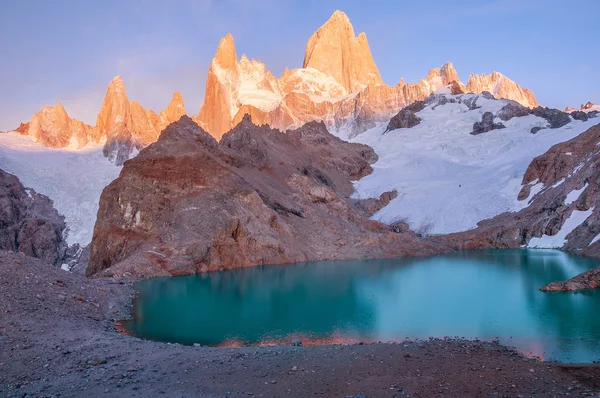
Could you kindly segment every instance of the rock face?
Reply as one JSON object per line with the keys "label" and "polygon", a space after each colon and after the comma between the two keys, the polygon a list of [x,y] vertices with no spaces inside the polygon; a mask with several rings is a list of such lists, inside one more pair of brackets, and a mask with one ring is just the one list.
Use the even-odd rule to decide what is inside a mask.
{"label": "rock face", "polygon": [[262,264],[286,263],[325,259],[364,258],[428,254],[441,250],[410,233],[394,233],[391,227],[368,219],[366,212],[348,198],[353,189],[351,182],[371,172],[370,163],[377,158],[369,147],[342,141],[328,133],[324,125],[314,122],[285,134],[266,126],[256,127],[247,116],[218,142],[190,119],[185,117],[164,130],[157,142],[142,150],[138,156],[126,163],[119,178],[109,185],[102,194],[91,250],[88,274],[155,276],[179,275]]}
{"label": "rock face", "polygon": [[30,122],[21,125],[15,130],[22,134],[32,136],[40,143],[48,147],[55,148],[60,148],[68,146],[74,146],[78,148],[85,146],[89,141],[94,141],[96,137],[92,127],[78,120],[70,118],[60,101],[55,107],[46,106],[33,116]]}
{"label": "rock face", "polygon": [[0,250],[20,252],[55,265],[60,265],[65,255],[67,246],[62,237],[65,227],[64,220],[53,207],[52,202],[45,196],[41,195],[30,189],[25,189],[18,178],[0,169]]}
{"label": "rock face", "polygon": [[526,107],[533,108],[537,107],[539,105],[533,93],[529,90],[525,88],[521,88],[518,84],[500,73],[494,71],[492,74],[488,75],[484,74],[480,75],[471,74],[466,87],[467,92],[478,93],[485,91],[489,92],[497,98],[508,99],[515,101]]}
{"label": "rock face", "polygon": [[492,130],[506,128],[502,123],[494,123],[494,116],[492,112],[485,112],[482,116],[482,120],[479,122],[475,122],[473,126],[473,130],[471,133],[472,135],[476,135],[488,132]]}
{"label": "rock face", "polygon": [[470,231],[449,235],[439,239],[455,248],[462,249],[497,248],[518,248],[524,245],[545,248],[559,248],[587,256],[600,257],[600,194],[600,154],[597,149],[600,144],[600,125],[596,125],[580,135],[568,141],[555,145],[544,154],[534,159],[529,166],[522,181],[523,186],[518,198],[529,204],[523,210],[513,213],[504,213],[491,219],[480,222],[477,228]]}
{"label": "rock face", "polygon": [[596,289],[600,288],[600,268],[597,268],[578,275],[566,281],[561,281],[553,282],[540,288],[541,291],[548,292],[559,292],[576,291],[590,289]]}
{"label": "rock face", "polygon": [[410,128],[415,126],[419,124],[420,120],[415,114],[414,112],[408,109],[404,108],[398,114],[391,118],[386,131],[390,131],[401,128]]}
{"label": "rock face", "polygon": [[357,92],[372,84],[382,84],[383,82],[371,54],[366,35],[362,33],[355,37],[354,30],[346,14],[340,11],[335,11],[331,18],[311,36],[307,43],[305,56],[302,68],[312,68],[334,78],[348,93]]}

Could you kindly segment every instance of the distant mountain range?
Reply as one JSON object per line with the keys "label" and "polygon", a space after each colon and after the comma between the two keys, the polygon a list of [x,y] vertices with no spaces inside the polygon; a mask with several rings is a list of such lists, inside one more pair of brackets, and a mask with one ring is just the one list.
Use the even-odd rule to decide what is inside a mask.
{"label": "distant mountain range", "polygon": [[[357,36],[347,16],[338,10],[309,39],[302,68],[286,70],[280,78],[275,78],[262,62],[249,59],[244,55],[238,60],[233,37],[229,34],[221,40],[210,66],[206,83],[205,101],[194,120],[211,135],[217,139],[241,121],[244,115],[249,114],[254,122],[282,130],[297,128],[310,121],[323,121],[332,133],[347,138],[355,136],[374,126],[376,122],[386,121],[405,106],[427,97],[433,92],[454,82],[465,92],[478,93],[488,91],[498,98],[511,99],[527,107],[535,107],[539,105],[533,93],[498,72],[487,75],[471,75],[466,85],[461,82],[451,62],[429,71],[428,75],[417,83],[407,84],[402,80],[394,87],[384,84],[371,54],[366,35],[362,33]],[[136,149],[140,149],[157,140],[160,133],[165,127],[187,113],[180,93],[175,93],[169,106],[159,113],[144,108],[136,101],[129,101],[123,80],[118,76],[110,82],[95,125],[91,126],[70,117],[62,105],[47,106],[33,116],[30,122],[21,124],[16,131],[33,137],[44,146],[55,148],[81,148],[91,143],[105,143],[104,154],[119,165]]]}

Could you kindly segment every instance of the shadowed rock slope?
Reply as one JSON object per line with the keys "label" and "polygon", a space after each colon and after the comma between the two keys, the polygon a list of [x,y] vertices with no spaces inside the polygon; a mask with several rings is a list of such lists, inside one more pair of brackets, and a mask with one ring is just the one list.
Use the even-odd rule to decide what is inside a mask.
{"label": "shadowed rock slope", "polygon": [[92,243],[89,274],[151,276],[169,276],[264,264],[288,263],[327,259],[382,258],[409,255],[426,255],[441,251],[436,246],[422,240],[413,233],[394,233],[391,227],[368,219],[367,211],[349,198],[353,181],[372,172],[370,165],[377,158],[372,149],[363,145],[344,142],[328,133],[324,124],[313,122],[286,134],[265,126],[255,126],[248,116],[218,142],[189,118],[184,117],[163,131],[158,141],[145,149],[135,158],[126,162],[120,176],[103,191]]}
{"label": "shadowed rock slope", "polygon": [[64,219],[53,207],[52,201],[45,196],[38,194],[31,189],[25,189],[17,177],[0,169],[0,250],[19,252],[38,258],[48,263],[59,265],[64,258],[67,246],[62,237],[65,228]]}

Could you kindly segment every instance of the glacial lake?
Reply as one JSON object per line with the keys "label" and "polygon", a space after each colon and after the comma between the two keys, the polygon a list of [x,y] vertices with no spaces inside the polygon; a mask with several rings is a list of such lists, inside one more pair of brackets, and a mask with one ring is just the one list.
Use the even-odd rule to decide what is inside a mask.
{"label": "glacial lake", "polygon": [[300,339],[304,345],[328,343],[383,342],[434,337],[458,337],[487,340],[499,339],[502,344],[514,347],[527,356],[565,362],[590,362],[600,360],[600,290],[575,293],[542,293],[538,289],[549,282],[567,279],[589,269],[600,266],[600,261],[549,250],[487,250],[461,252],[425,258],[405,258],[392,260],[332,261],[248,268],[190,276],[145,280],[136,285],[137,293],[132,320],[125,323],[126,329],[135,336],[158,341],[216,346],[289,344],[293,339]]}

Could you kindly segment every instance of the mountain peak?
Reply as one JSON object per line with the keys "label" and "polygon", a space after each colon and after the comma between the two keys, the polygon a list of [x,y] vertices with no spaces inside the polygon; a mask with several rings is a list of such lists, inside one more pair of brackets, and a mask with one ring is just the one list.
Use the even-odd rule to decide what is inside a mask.
{"label": "mountain peak", "polygon": [[219,66],[225,69],[230,69],[234,68],[237,64],[237,56],[234,39],[232,35],[229,32],[225,37],[221,39],[215,55],[214,60]]}
{"label": "mountain peak", "polygon": [[362,33],[355,38],[354,30],[346,14],[340,11],[336,11],[327,22],[318,29],[310,38],[307,44],[303,67],[316,69],[333,78],[349,92],[356,92],[370,84],[381,84],[382,80],[380,74],[371,54],[366,34]]}
{"label": "mountain peak", "polygon": [[491,74],[487,75],[486,74],[478,75],[471,74],[466,88],[468,92],[476,93],[480,93],[487,90],[497,98],[501,98],[510,99],[518,102],[522,105],[533,109],[539,105],[534,95],[530,90],[521,87],[514,81],[502,74],[494,70]]}
{"label": "mountain peak", "polygon": [[351,35],[354,36],[354,32],[353,27],[347,15],[343,12],[339,10],[336,10],[329,19],[322,27],[329,27],[332,25],[339,27],[345,28],[347,31],[351,32]]}
{"label": "mountain peak", "polygon": [[441,67],[440,72],[442,79],[448,84],[452,82],[453,81],[460,82],[456,70],[451,62],[447,62]]}

